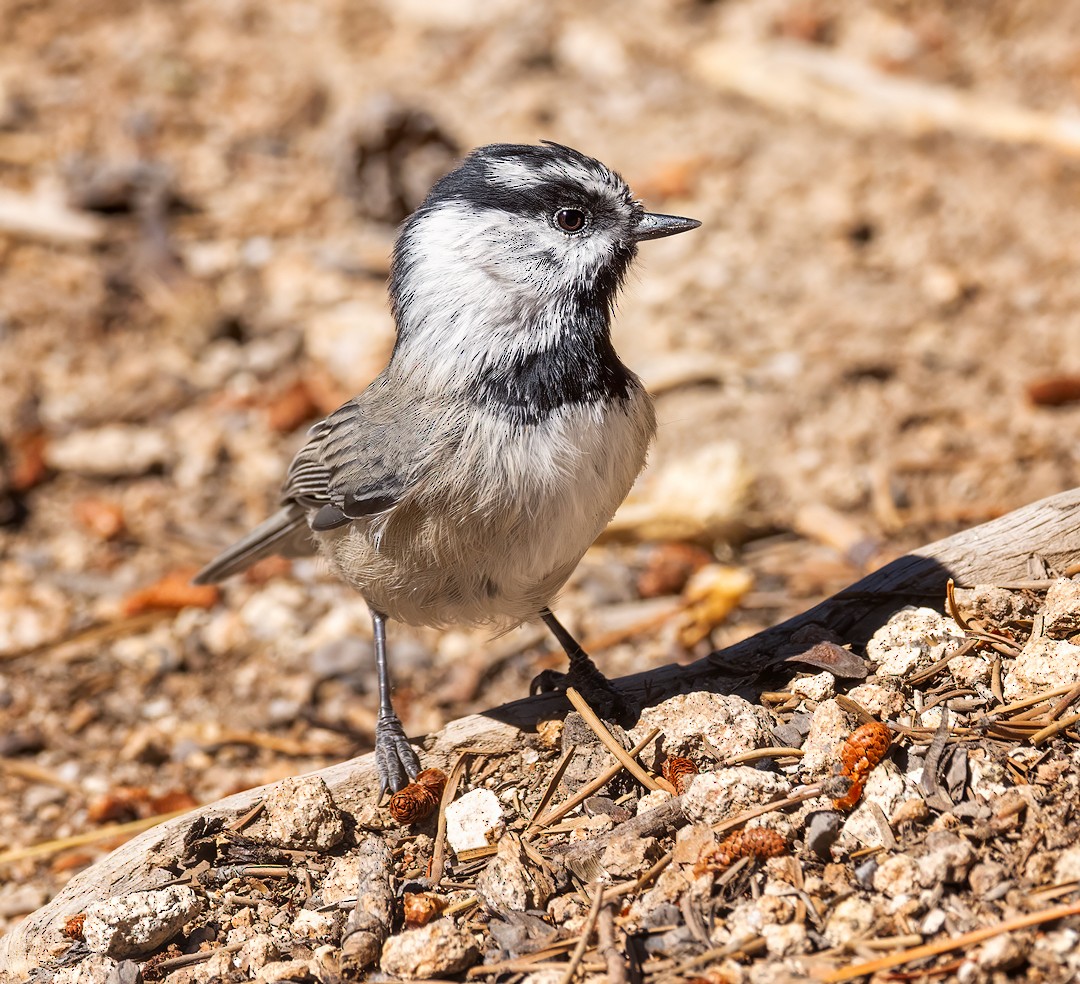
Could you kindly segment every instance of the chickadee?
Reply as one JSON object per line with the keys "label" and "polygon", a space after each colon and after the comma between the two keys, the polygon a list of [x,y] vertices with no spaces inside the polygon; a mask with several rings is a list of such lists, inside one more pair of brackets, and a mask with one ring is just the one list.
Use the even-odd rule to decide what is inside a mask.
{"label": "chickadee", "polygon": [[427,626],[494,623],[507,628],[540,616],[570,656],[570,684],[611,687],[548,607],[583,555],[611,518],[642,468],[655,428],[653,404],[637,376],[620,361],[609,336],[614,300],[641,242],[698,228],[697,220],[646,212],[617,172],[570,148],[547,142],[540,146],[499,144],[479,148],[434,185],[423,204],[404,224],[394,248],[389,290],[397,337],[389,364],[361,394],[318,423],[288,469],[281,509],[199,572],[196,583],[214,583],[269,555],[319,552],[365,599],[372,615],[380,703],[375,747],[382,792],[400,790],[420,767],[392,705],[385,639],[386,619]]}

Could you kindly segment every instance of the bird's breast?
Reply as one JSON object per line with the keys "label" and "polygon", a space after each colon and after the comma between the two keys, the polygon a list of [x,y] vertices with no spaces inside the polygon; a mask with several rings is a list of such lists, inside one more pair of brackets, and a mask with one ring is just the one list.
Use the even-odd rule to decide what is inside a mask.
{"label": "bird's breast", "polygon": [[494,623],[513,624],[535,617],[554,597],[619,506],[643,466],[655,426],[651,401],[635,379],[626,398],[579,404],[564,404],[533,423],[522,423],[518,416],[477,408],[470,412],[458,440],[431,464],[431,472],[416,491],[377,524],[356,523],[326,545],[335,565],[376,607],[390,617],[413,624]]}

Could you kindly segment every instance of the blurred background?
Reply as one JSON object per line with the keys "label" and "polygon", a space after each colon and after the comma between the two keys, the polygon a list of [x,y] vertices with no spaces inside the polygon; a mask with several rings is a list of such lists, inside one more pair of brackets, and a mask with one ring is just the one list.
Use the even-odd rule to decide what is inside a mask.
{"label": "blurred background", "polygon": [[[216,799],[234,790],[320,767],[371,748],[375,712],[368,617],[362,601],[313,562],[268,562],[220,589],[190,589],[188,575],[272,509],[287,464],[310,424],[362,388],[382,368],[394,340],[384,287],[395,227],[464,151],[487,142],[557,139],[618,168],[651,209],[700,217],[701,231],[645,246],[617,314],[616,346],[657,397],[661,427],[650,467],[606,538],[587,556],[558,608],[612,676],[696,658],[801,610],[904,551],[1080,482],[1080,3],[791,0],[603,0],[590,4],[512,0],[310,0],[0,1],[0,718],[0,930],[36,906],[116,840],[64,840]],[[564,660],[536,625],[492,640],[483,632],[390,627],[398,706],[410,735],[525,693],[532,675]]]}

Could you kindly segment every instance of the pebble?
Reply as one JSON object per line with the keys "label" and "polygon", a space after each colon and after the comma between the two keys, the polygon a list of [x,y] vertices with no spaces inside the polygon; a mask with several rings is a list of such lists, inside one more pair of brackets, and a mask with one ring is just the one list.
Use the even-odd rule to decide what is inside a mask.
{"label": "pebble", "polygon": [[1031,942],[1028,934],[1018,933],[1006,933],[989,939],[979,946],[975,958],[979,966],[984,969],[1006,971],[1020,964],[1030,950]]}
{"label": "pebble", "polygon": [[1080,580],[1061,578],[1054,581],[1047,591],[1040,614],[1043,618],[1043,633],[1052,638],[1060,639],[1080,633]]}
{"label": "pebble", "polygon": [[883,681],[863,683],[848,690],[848,696],[859,704],[878,720],[884,720],[899,715],[905,706],[905,698],[897,680],[887,678]]}
{"label": "pebble", "polygon": [[600,859],[600,866],[612,880],[636,877],[647,869],[663,854],[658,841],[655,837],[641,837],[630,839],[623,837],[616,837],[607,845]]}
{"label": "pebble", "polygon": [[1080,846],[1075,846],[1063,850],[1056,860],[1054,866],[1054,880],[1058,883],[1072,882],[1080,880]]}
{"label": "pebble", "polygon": [[658,789],[646,793],[637,801],[635,810],[636,815],[640,815],[650,810],[660,806],[672,798],[672,794],[666,790]]}
{"label": "pebble", "polygon": [[829,699],[820,703],[814,711],[806,738],[803,744],[804,755],[800,762],[801,773],[806,781],[832,775],[839,760],[839,748],[855,727],[855,716],[843,710],[835,699]]}
{"label": "pebble", "polygon": [[[983,861],[974,865],[969,873],[968,880],[970,886],[976,896],[983,898],[998,890],[1002,884],[1009,882],[1009,874],[1005,866],[998,862],[990,861]],[[1056,880],[1070,880],[1060,878]]]}
{"label": "pebble", "polygon": [[884,837],[876,813],[869,807],[871,803],[879,807],[886,818],[890,817],[911,794],[905,778],[891,761],[885,761],[875,768],[868,777],[859,804],[844,823],[839,842],[842,847],[849,849],[884,846]]}
{"label": "pebble", "polygon": [[486,846],[494,841],[504,827],[501,803],[491,790],[478,788],[462,795],[446,808],[446,837],[454,853]]}
{"label": "pebble", "polygon": [[[774,744],[772,730],[774,722],[765,709],[738,696],[703,692],[675,696],[643,711],[636,725],[629,733],[634,743],[638,742],[654,728],[660,728],[664,736],[663,751],[665,756],[700,755],[703,737],[710,742],[724,760],[740,753]],[[644,755],[647,760],[651,753],[648,749]]]}
{"label": "pebble", "polygon": [[406,931],[387,939],[382,949],[381,968],[384,973],[408,979],[420,979],[461,972],[474,964],[479,957],[480,951],[472,935],[460,930],[448,918],[441,918],[421,928]]}
{"label": "pebble", "polygon": [[148,954],[180,932],[184,925],[200,913],[206,901],[186,886],[170,886],[163,889],[130,893],[95,903],[87,908],[83,925],[83,935],[89,949],[118,959]]}
{"label": "pebble", "polygon": [[529,861],[519,838],[508,834],[500,838],[497,853],[477,878],[476,887],[477,894],[489,910],[496,913],[542,909],[554,893],[556,885],[545,871]]}
{"label": "pebble", "polygon": [[313,980],[319,980],[318,968],[313,960],[294,959],[270,962],[258,969],[254,979],[257,984],[286,984],[286,982],[307,982]]}
{"label": "pebble", "polygon": [[91,953],[82,961],[59,969],[49,977],[50,984],[116,984],[119,980],[119,964],[108,956],[98,953]]}
{"label": "pebble", "polygon": [[831,848],[838,838],[843,821],[841,815],[834,811],[819,810],[810,814],[804,835],[806,846],[820,858],[824,860],[831,860]]}
{"label": "pebble", "polygon": [[916,892],[919,886],[919,867],[916,860],[905,854],[894,854],[880,861],[874,874],[872,883],[875,890],[891,898],[910,895]]}
{"label": "pebble", "polygon": [[975,851],[965,839],[954,833],[947,831],[933,831],[927,837],[925,844],[928,853],[917,860],[920,885],[930,889],[940,884],[959,883],[964,881],[975,860]]}
{"label": "pebble", "polygon": [[293,937],[301,939],[340,939],[346,915],[343,911],[339,910],[320,911],[312,909],[301,909],[290,926],[290,932]]}
{"label": "pebble", "polygon": [[1006,664],[1007,674],[1003,684],[1003,690],[1006,701],[1012,701],[1035,695],[1051,688],[1080,681],[1080,645],[1075,645],[1065,640],[1053,639],[1043,636],[1030,639],[1016,659]]}
{"label": "pebble", "polygon": [[1022,593],[990,585],[977,585],[971,588],[955,588],[954,597],[963,616],[969,619],[974,618],[988,625],[1003,626],[1015,621],[1030,621],[1034,613]]}
{"label": "pebble", "polygon": [[156,467],[164,466],[173,459],[171,441],[161,429],[122,424],[110,424],[101,427],[77,431],[50,441],[46,448],[45,455],[48,465],[58,471],[100,477],[126,477],[142,475]]}
{"label": "pebble", "polygon": [[683,812],[691,822],[713,824],[757,806],[787,796],[790,786],[782,777],[745,766],[736,766],[719,773],[706,773],[695,778],[683,800]]}
{"label": "pebble", "polygon": [[260,968],[279,959],[281,952],[277,942],[271,935],[263,933],[259,933],[245,941],[236,955],[235,962],[237,968],[252,975]]}
{"label": "pebble", "polygon": [[796,679],[792,681],[789,688],[792,694],[798,695],[816,702],[823,701],[834,696],[836,691],[836,679],[834,675],[826,670],[813,675]]}
{"label": "pebble", "polygon": [[766,925],[761,928],[761,935],[765,941],[767,951],[774,957],[781,957],[808,952],[810,945],[806,927],[801,923],[792,923]]}
{"label": "pebble", "polygon": [[877,920],[874,905],[854,895],[840,901],[831,911],[826,921],[823,934],[828,941],[835,946],[845,945],[855,938],[863,935],[874,926]]}
{"label": "pebble", "polygon": [[906,678],[919,669],[934,662],[963,643],[966,635],[954,621],[929,608],[908,606],[895,613],[882,628],[877,631],[867,644],[867,656],[878,664],[877,673],[878,677],[893,677]]}
{"label": "pebble", "polygon": [[345,831],[342,814],[335,804],[326,781],[316,776],[286,778],[277,783],[267,795],[263,813],[258,820],[266,841],[277,846],[295,850],[313,850],[323,852],[330,850],[342,841]]}

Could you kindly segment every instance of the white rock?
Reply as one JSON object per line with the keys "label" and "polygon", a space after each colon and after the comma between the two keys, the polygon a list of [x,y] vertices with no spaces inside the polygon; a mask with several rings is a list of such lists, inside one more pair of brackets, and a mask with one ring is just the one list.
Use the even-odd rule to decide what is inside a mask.
{"label": "white rock", "polygon": [[235,962],[237,968],[253,976],[262,966],[277,960],[281,955],[281,951],[277,942],[271,935],[260,933],[245,941],[236,955]]}
{"label": "white rock", "polygon": [[780,957],[807,952],[809,945],[806,927],[801,923],[793,923],[767,925],[761,928],[761,935],[764,939],[768,953],[775,957]]}
{"label": "white rock", "polygon": [[52,441],[46,447],[45,455],[47,463],[56,470],[94,476],[115,477],[141,475],[170,461],[174,455],[165,432],[158,429],[124,424],[109,424],[102,427],[78,431]]}
{"label": "white rock", "polygon": [[286,984],[284,982],[318,980],[318,966],[314,960],[294,959],[275,961],[267,964],[257,970],[254,979],[257,984]]}
{"label": "white rock", "polygon": [[530,861],[519,838],[511,834],[500,837],[497,853],[477,878],[476,892],[489,910],[498,913],[510,910],[519,912],[534,909],[543,909],[554,892],[555,886],[548,874]]}
{"label": "white rock", "polygon": [[968,841],[958,835],[948,831],[934,831],[929,834],[926,841],[927,854],[917,860],[919,871],[919,881],[923,887],[932,888],[940,884],[959,883],[964,881],[975,860],[975,853]]}
{"label": "white rock", "polygon": [[659,789],[646,792],[636,803],[636,814],[640,815],[663,804],[672,798],[672,794],[666,790]]}
{"label": "white rock", "polygon": [[1021,652],[1011,664],[1006,663],[1004,668],[1007,673],[1003,686],[1004,695],[1007,701],[1017,700],[1040,693],[1051,688],[1080,681],[1080,646],[1061,640],[1052,639],[1045,637],[1031,638]]}
{"label": "white rock", "polygon": [[849,697],[857,702],[878,720],[899,716],[905,705],[905,698],[898,682],[887,677],[884,681],[864,683],[852,688],[847,692]]}
{"label": "white rock", "polygon": [[92,953],[83,960],[75,964],[61,968],[49,977],[50,984],[111,984],[118,979],[117,971],[118,963],[101,953]]}
{"label": "white rock", "polygon": [[42,581],[37,584],[2,584],[11,574],[10,570],[0,569],[0,654],[7,654],[38,646],[63,634],[70,624],[70,600],[61,591]]}
{"label": "white rock", "polygon": [[1071,847],[1062,851],[1055,861],[1054,870],[1055,882],[1062,883],[1080,880],[1080,847]]}
{"label": "white rock", "polygon": [[856,722],[855,716],[843,710],[835,700],[829,699],[819,704],[813,713],[808,734],[803,744],[804,755],[800,762],[800,770],[804,778],[808,780],[833,775],[839,760],[839,749],[854,729]]}
{"label": "white rock", "polygon": [[977,689],[986,687],[990,684],[992,675],[992,663],[989,657],[983,654],[971,654],[952,658],[948,665],[949,672],[959,686]]}
{"label": "white rock", "polygon": [[765,709],[740,697],[703,691],[675,696],[652,707],[645,708],[629,736],[636,744],[654,728],[660,728],[664,736],[663,753],[677,756],[700,753],[702,736],[710,742],[724,758],[755,749],[775,744],[772,734],[773,721]]}
{"label": "white rock", "polygon": [[312,939],[328,939],[339,938],[347,914],[340,910],[319,911],[314,909],[301,909],[290,926],[290,932],[295,938]]}
{"label": "white rock", "polygon": [[867,656],[878,664],[877,676],[907,678],[917,670],[934,662],[961,644],[965,638],[964,632],[951,618],[947,618],[932,609],[908,606],[895,613],[882,628],[878,630],[867,644]]}
{"label": "white rock", "polygon": [[83,925],[83,936],[90,950],[120,959],[148,954],[180,932],[185,924],[197,916],[204,908],[204,899],[187,886],[170,886],[162,889],[136,892],[95,903],[87,908]]}
{"label": "white rock", "polygon": [[857,806],[844,823],[837,842],[839,847],[850,850],[860,847],[879,847],[884,845],[884,837],[875,812],[871,809],[870,804],[878,806],[886,818],[890,818],[905,800],[914,795],[914,789],[909,789],[905,778],[892,761],[885,761],[877,766],[867,778],[862,795]]}
{"label": "white rock", "polygon": [[450,804],[446,811],[446,834],[448,842],[455,853],[486,846],[494,841],[504,828],[501,805],[493,791],[483,788],[477,788],[463,795]]}
{"label": "white rock", "polygon": [[1029,938],[1020,934],[1008,933],[989,939],[980,945],[975,958],[979,966],[986,970],[1007,970],[1022,962],[1031,949]]}
{"label": "white rock", "polygon": [[456,928],[450,919],[440,918],[424,927],[403,932],[386,940],[382,950],[381,969],[388,974],[408,979],[428,978],[457,973],[470,967],[479,958],[479,949],[472,935]]}
{"label": "white rock", "polygon": [[910,895],[918,890],[918,863],[907,854],[896,854],[886,858],[880,862],[873,876],[873,885],[875,890],[881,892],[890,898],[894,898]]}
{"label": "white rock", "polygon": [[791,693],[804,697],[816,702],[821,702],[835,695],[836,677],[828,671],[822,671],[814,675],[793,680],[790,685]]}
{"label": "white rock", "polygon": [[706,773],[695,778],[683,800],[683,811],[691,822],[715,823],[755,807],[786,796],[790,788],[789,783],[780,776],[743,766],[736,766],[717,773]]}
{"label": "white rock", "polygon": [[955,588],[955,596],[959,609],[965,617],[974,618],[991,625],[1000,625],[1021,620],[1030,621],[1033,614],[1024,596],[1017,592],[990,585],[977,585],[971,588]]}
{"label": "white rock", "polygon": [[876,917],[874,905],[854,895],[840,901],[832,910],[827,918],[823,935],[835,946],[845,945],[854,938],[862,936],[875,925]]}
{"label": "white rock", "polygon": [[295,850],[329,851],[344,838],[345,828],[341,812],[334,803],[329,788],[323,779],[317,776],[302,776],[284,779],[277,783],[266,797],[263,813],[259,819],[266,840],[275,845]]}
{"label": "white rock", "polygon": [[1056,638],[1064,638],[1080,632],[1080,580],[1061,578],[1053,582],[1046,594],[1041,611],[1043,618],[1043,630],[1046,635]]}

